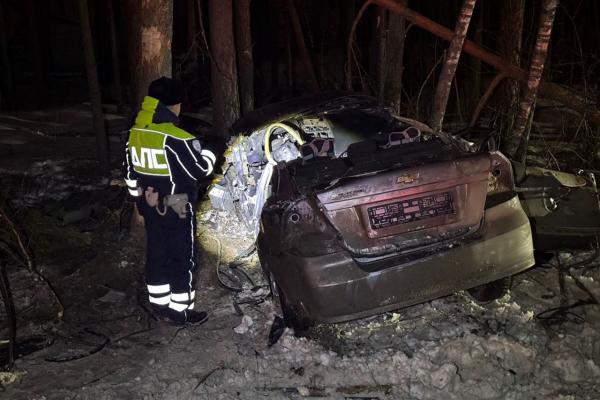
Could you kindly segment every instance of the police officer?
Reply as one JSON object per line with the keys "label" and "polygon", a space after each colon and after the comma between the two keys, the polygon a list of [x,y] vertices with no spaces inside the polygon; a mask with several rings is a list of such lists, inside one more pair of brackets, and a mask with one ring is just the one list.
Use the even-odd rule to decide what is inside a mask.
{"label": "police officer", "polygon": [[158,317],[168,319],[177,325],[201,323],[207,320],[207,312],[194,310],[196,276],[195,253],[196,204],[198,199],[198,180],[212,173],[216,157],[192,135],[177,127],[181,104],[183,99],[183,89],[180,82],[163,76],[150,84],[148,94],[144,99],[134,125],[131,129],[126,149],[126,182],[130,194],[136,198],[139,212],[144,217],[147,240],[146,265],[145,275],[151,306]]}

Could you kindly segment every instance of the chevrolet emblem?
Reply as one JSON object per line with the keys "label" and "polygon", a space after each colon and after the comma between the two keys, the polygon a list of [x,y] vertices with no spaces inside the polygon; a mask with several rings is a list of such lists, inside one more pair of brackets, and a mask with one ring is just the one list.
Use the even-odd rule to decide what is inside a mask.
{"label": "chevrolet emblem", "polygon": [[401,175],[397,177],[396,182],[396,183],[401,184],[408,184],[416,182],[419,178],[419,174],[417,173],[415,174],[411,174]]}

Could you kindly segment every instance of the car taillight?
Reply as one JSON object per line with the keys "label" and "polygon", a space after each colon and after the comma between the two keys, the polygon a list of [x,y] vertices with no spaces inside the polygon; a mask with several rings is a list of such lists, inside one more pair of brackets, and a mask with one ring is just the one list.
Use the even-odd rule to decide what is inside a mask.
{"label": "car taillight", "polygon": [[512,166],[509,160],[501,153],[496,151],[497,152],[491,152],[491,166],[488,181],[487,194],[485,208],[489,208],[508,200],[515,196]]}
{"label": "car taillight", "polygon": [[338,234],[320,210],[318,204],[313,200],[303,199],[298,201],[291,207],[286,208],[282,215],[282,222],[283,227],[282,231],[284,235],[283,242],[289,251],[305,257],[310,257],[334,253],[341,250],[338,238]]}

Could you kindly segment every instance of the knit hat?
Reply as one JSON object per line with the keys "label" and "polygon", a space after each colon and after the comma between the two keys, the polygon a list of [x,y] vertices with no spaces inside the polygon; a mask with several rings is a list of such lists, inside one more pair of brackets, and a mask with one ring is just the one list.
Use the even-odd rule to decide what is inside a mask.
{"label": "knit hat", "polygon": [[162,76],[162,77],[150,83],[148,93],[149,96],[157,99],[165,105],[169,106],[182,103],[184,95],[183,87],[180,81]]}

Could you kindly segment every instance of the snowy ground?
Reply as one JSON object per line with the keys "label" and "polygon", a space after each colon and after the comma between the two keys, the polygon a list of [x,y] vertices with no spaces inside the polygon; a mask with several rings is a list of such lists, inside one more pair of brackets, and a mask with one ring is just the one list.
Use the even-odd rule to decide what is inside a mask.
{"label": "snowy ground", "polygon": [[[543,311],[561,304],[556,269],[537,267],[516,277],[510,295],[488,305],[480,306],[462,293],[387,314],[347,323],[317,327],[308,338],[297,338],[288,330],[273,347],[267,347],[267,338],[273,317],[270,301],[239,306],[250,324],[247,331],[233,305],[232,295],[217,284],[214,267],[216,262],[230,263],[241,243],[233,236],[220,236],[206,223],[198,228],[204,249],[199,305],[210,311],[210,320],[202,326],[180,329],[150,319],[140,306],[136,297],[142,290],[139,283],[106,297],[97,295],[91,302],[72,306],[83,317],[62,324],[45,326],[45,334],[53,340],[53,345],[19,360],[14,373],[2,375],[5,391],[0,393],[1,398],[16,399],[302,399],[600,399],[600,306],[592,305],[573,308],[561,318],[541,319],[537,317]],[[132,249],[107,249],[104,268],[120,270],[139,264],[141,247]],[[596,266],[579,279],[600,298],[600,271]],[[568,304],[588,297],[571,278],[566,278]],[[65,361],[99,347],[98,353],[72,361]],[[258,274],[256,260],[247,261],[253,276]],[[261,299],[261,293],[247,292],[248,296]]]}
{"label": "snowy ground", "polygon": [[[50,226],[38,229],[32,239],[54,249],[38,255],[41,270],[49,276],[67,305],[64,322],[58,323],[47,317],[53,315],[47,291],[39,289],[25,270],[9,271],[21,322],[19,330],[21,340],[38,334],[48,346],[19,359],[13,372],[0,374],[0,399],[23,399],[411,399],[600,399],[600,305],[583,305],[555,314],[543,311],[590,298],[574,279],[566,277],[566,299],[560,293],[557,269],[539,266],[515,277],[511,293],[500,300],[482,307],[462,293],[390,313],[347,323],[315,327],[308,338],[297,338],[288,330],[272,348],[266,345],[274,314],[265,290],[247,291],[237,298],[250,301],[234,308],[234,296],[218,284],[214,267],[220,262],[224,271],[249,244],[236,224],[221,222],[217,213],[201,213],[198,232],[203,250],[198,306],[210,311],[210,320],[202,326],[181,329],[153,320],[144,308],[144,290],[142,282],[143,243],[118,238],[118,217],[100,206],[91,212],[70,197],[75,188],[90,188],[82,202],[106,196],[93,193],[103,182],[71,181],[68,165],[35,164],[31,166],[32,183],[24,193],[25,204],[37,204],[36,199],[46,198],[42,213],[35,214],[35,222],[48,221]],[[600,299],[600,264],[592,268],[575,270],[573,275]],[[63,193],[70,196],[57,198],[59,204],[72,204],[82,222],[75,224],[74,213],[52,208],[46,193]],[[259,286],[263,284],[255,255],[244,260],[243,266]],[[50,243],[42,241],[44,235],[53,238],[58,228],[61,239]],[[573,262],[569,254],[561,254],[562,264]],[[577,261],[586,254],[576,254]]]}

